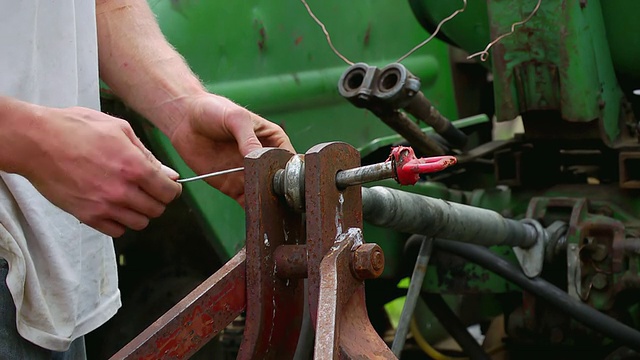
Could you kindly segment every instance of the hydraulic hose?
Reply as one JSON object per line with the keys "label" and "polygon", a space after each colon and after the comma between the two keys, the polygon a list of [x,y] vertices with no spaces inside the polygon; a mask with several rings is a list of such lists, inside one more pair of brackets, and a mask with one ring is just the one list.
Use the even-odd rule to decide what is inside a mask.
{"label": "hydraulic hose", "polygon": [[434,243],[436,248],[459,256],[471,261],[489,270],[547,301],[585,325],[635,350],[640,352],[640,332],[626,325],[571,297],[565,292],[539,277],[529,278],[519,269],[506,260],[483,247],[475,245],[452,241],[437,239]]}

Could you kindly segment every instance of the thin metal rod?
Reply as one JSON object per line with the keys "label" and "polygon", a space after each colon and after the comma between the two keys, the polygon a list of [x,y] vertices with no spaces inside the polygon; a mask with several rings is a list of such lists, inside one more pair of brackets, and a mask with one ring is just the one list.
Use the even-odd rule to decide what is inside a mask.
{"label": "thin metal rod", "polygon": [[502,34],[488,44],[485,49],[479,52],[467,56],[467,60],[475,57],[480,56],[481,61],[486,61],[489,56],[489,49],[493,46],[499,42],[504,38],[513,34],[516,30],[516,26],[523,25],[529,21],[537,12],[540,7],[542,0],[538,0],[537,4],[532,11],[528,16],[528,17],[521,21],[516,22],[511,25],[511,30],[507,33]]}
{"label": "thin metal rod", "polygon": [[392,178],[395,176],[392,161],[386,161],[386,162],[349,169],[338,172],[336,176],[336,183],[339,188],[344,188],[369,182]]}
{"label": "thin metal rod", "polygon": [[463,0],[463,7],[453,12],[452,14],[445,18],[439,23],[434,31],[428,38],[417,45],[396,61],[398,63],[402,62],[405,59],[419,49],[424,46],[432,40],[439,32],[442,25],[453,18],[466,9],[467,5],[467,0]]}
{"label": "thin metal rod", "polygon": [[237,167],[239,168],[234,168],[220,171],[201,175],[189,178],[182,179],[178,179],[177,182],[180,183],[184,183],[193,181],[207,178],[216,176],[223,175],[235,172],[243,171],[245,167]]}
{"label": "thin metal rod", "polygon": [[385,227],[408,233],[418,234],[487,246],[498,245],[507,245],[528,248],[536,244],[538,235],[537,230],[533,226],[511,219],[505,218],[496,212],[491,210],[447,201],[379,186],[368,188],[362,188],[363,212],[364,219],[374,225]]}
{"label": "thin metal rod", "polygon": [[416,304],[420,294],[427,268],[433,248],[433,242],[431,238],[424,237],[419,252],[411,278],[405,301],[399,321],[398,326],[392,345],[392,351],[399,359],[404,346]]}
{"label": "thin metal rod", "polygon": [[309,14],[313,19],[321,28],[326,38],[328,44],[334,53],[342,60],[349,65],[353,65],[354,63],[340,53],[334,45],[332,41],[328,31],[325,26],[323,22],[318,19],[311,9],[306,0],[301,0],[306,9]]}

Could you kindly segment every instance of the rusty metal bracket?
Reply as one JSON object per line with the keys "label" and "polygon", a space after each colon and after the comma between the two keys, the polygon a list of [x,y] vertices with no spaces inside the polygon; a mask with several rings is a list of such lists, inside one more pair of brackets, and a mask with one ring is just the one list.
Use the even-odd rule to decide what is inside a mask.
{"label": "rusty metal bracket", "polygon": [[[352,243],[356,243],[357,231],[348,229],[362,229],[362,209],[361,186],[357,185],[341,190],[337,187],[335,178],[338,171],[354,168],[360,165],[360,156],[356,149],[346,143],[330,143],[313,146],[306,154],[305,179],[309,276],[309,305],[312,322],[316,327],[315,359],[397,359],[372,326],[368,318],[365,301],[363,282],[346,270],[346,252],[352,250]],[[329,301],[336,306],[326,305]]]}
{"label": "rusty metal bracket", "polygon": [[277,276],[277,264],[274,252],[284,246],[296,245],[304,242],[304,229],[302,217],[290,208],[273,191],[273,179],[276,172],[284,167],[293,154],[281,149],[263,149],[250,153],[245,159],[245,177],[251,180],[245,182],[246,211],[247,287],[247,316],[242,344],[237,359],[290,359],[294,355],[301,325],[304,294],[303,280],[300,278],[284,279]]}
{"label": "rusty metal bracket", "polygon": [[119,351],[111,357],[111,360],[144,360],[167,359],[186,359],[194,354],[238,316],[245,309],[246,299],[245,266],[246,254],[243,248],[238,254],[213,275],[200,285]]}
{"label": "rusty metal bracket", "polygon": [[315,146],[306,153],[300,169],[290,180],[299,179],[300,192],[304,189],[304,214],[283,196],[281,174],[291,159],[303,159],[284,150],[271,148],[254,151],[245,158],[246,227],[247,231],[246,247],[226,265],[115,355],[112,359],[187,359],[246,309],[245,331],[237,359],[293,359],[299,338],[304,308],[304,278],[308,276],[308,294],[309,314],[316,331],[314,359],[397,359],[374,329],[368,318],[364,292],[364,280],[380,276],[384,267],[384,254],[377,244],[364,244],[362,233],[362,202],[360,185],[339,187],[336,181],[338,171],[358,168],[361,157],[356,149],[345,143],[328,143]]}

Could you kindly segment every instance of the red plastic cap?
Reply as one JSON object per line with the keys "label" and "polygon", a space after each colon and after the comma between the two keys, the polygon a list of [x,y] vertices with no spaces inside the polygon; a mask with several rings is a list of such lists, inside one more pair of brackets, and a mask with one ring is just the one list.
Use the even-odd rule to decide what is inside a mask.
{"label": "red plastic cap", "polygon": [[457,159],[452,156],[442,156],[422,158],[416,158],[414,150],[410,147],[399,146],[393,148],[390,157],[394,164],[395,173],[397,182],[402,185],[414,185],[419,179],[421,174],[432,173],[441,171],[457,163]]}

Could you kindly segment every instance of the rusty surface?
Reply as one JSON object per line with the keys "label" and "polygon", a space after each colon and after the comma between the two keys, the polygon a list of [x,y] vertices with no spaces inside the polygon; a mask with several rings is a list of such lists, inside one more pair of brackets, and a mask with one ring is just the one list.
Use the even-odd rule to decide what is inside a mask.
{"label": "rusty surface", "polygon": [[[356,231],[344,233],[337,239],[335,244],[321,262],[320,269],[321,282],[318,303],[318,312],[316,330],[316,339],[314,355],[314,359],[334,359],[338,358],[341,333],[339,323],[344,313],[344,307],[356,289],[362,286],[361,282],[354,279],[351,275],[351,264],[352,254],[351,249],[355,243],[361,241],[362,233],[355,233],[360,229],[351,229]],[[357,335],[345,332],[345,337]]]}
{"label": "rusty surface", "polygon": [[[395,359],[394,355],[375,331],[368,319],[364,295],[364,284],[353,277],[350,267],[351,253],[347,257],[339,254],[347,254],[347,244],[336,243],[342,234],[342,240],[351,241],[356,238],[355,232],[362,228],[362,203],[360,186],[353,186],[341,191],[336,187],[335,174],[339,171],[359,166],[360,156],[356,149],[346,143],[330,143],[313,146],[305,155],[305,178],[308,262],[309,270],[309,306],[312,322],[316,328],[316,359],[333,359],[337,358],[368,359],[376,358]],[[327,319],[339,319],[339,323],[330,322],[328,328],[324,325]],[[322,318],[319,317],[319,300],[322,295]],[[322,264],[324,255],[333,248],[332,254]],[[330,301],[337,306],[331,308],[324,303]],[[339,357],[335,346],[338,338]],[[333,332],[327,330],[333,326]]]}
{"label": "rusty surface", "polygon": [[377,333],[370,323],[366,307],[362,305],[365,303],[365,295],[364,286],[358,287],[345,306],[347,310],[342,312],[340,320],[341,337],[340,338],[340,359],[356,359],[360,360],[383,359],[397,359]]}
{"label": "rusty surface", "polygon": [[292,154],[282,149],[262,149],[245,156],[245,177],[252,180],[245,182],[247,238],[246,242],[247,260],[246,268],[247,300],[247,314],[245,332],[237,359],[288,359],[293,358],[298,340],[302,319],[304,287],[302,279],[282,279],[276,276],[276,266],[274,252],[280,245],[295,245],[302,241],[303,227],[302,217],[288,208],[286,204],[277,197],[273,190],[273,178],[277,170],[284,168]]}
{"label": "rusty surface", "polygon": [[245,266],[246,255],[243,248],[239,253],[214,274],[173,307],[118,352],[111,357],[112,360],[131,359],[141,360],[146,359],[187,359],[195,353],[223,329],[245,309],[246,299]]}
{"label": "rusty surface", "polygon": [[282,279],[289,279],[294,278],[298,279],[307,277],[307,249],[305,245],[280,245],[274,252],[276,275]]}
{"label": "rusty surface", "polygon": [[362,244],[353,251],[352,260],[352,269],[356,278],[363,280],[378,278],[382,273],[384,269],[384,253],[378,244]]}
{"label": "rusty surface", "polygon": [[360,156],[356,149],[347,144],[341,143],[318,144],[307,151],[305,158],[305,185],[308,259],[309,271],[309,306],[313,323],[315,323],[318,306],[318,294],[320,287],[320,264],[323,257],[333,245],[336,238],[349,228],[362,228],[362,203],[360,186],[351,186],[342,191],[337,188],[335,181],[335,175],[338,171],[358,167],[360,163]]}

